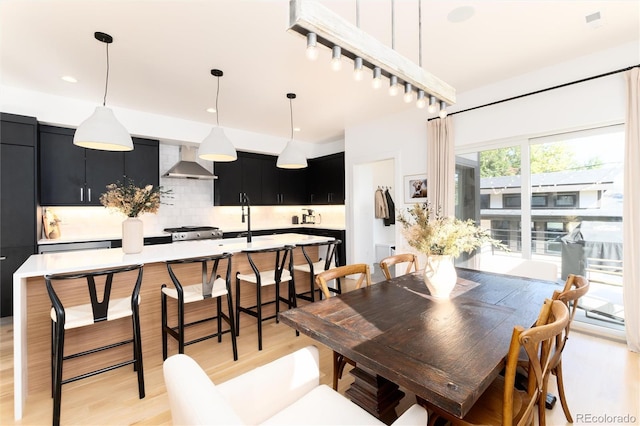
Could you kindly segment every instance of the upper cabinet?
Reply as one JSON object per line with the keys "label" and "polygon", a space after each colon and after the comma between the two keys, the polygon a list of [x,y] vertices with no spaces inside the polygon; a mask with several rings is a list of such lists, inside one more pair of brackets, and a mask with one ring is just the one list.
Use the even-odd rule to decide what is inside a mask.
{"label": "upper cabinet", "polygon": [[281,169],[276,166],[277,156],[242,152],[238,152],[238,159],[233,162],[218,162],[214,164],[214,172],[218,178],[214,183],[214,205],[219,206],[241,205],[242,193],[247,194],[252,205],[291,205],[314,204],[344,204],[344,153],[340,153],[309,160],[309,167],[304,169]]}
{"label": "upper cabinet", "polygon": [[100,205],[99,196],[105,192],[107,184],[124,181],[125,177],[132,179],[137,186],[150,184],[159,185],[159,141],[134,138],[134,150],[129,152],[114,152],[81,148],[73,144],[74,129],[42,125],[39,129],[40,203],[44,206],[65,206]]}
{"label": "upper cabinet", "polygon": [[308,160],[308,192],[309,194],[308,203],[313,204],[336,204],[340,205],[345,203],[345,176],[344,153],[342,152]]}

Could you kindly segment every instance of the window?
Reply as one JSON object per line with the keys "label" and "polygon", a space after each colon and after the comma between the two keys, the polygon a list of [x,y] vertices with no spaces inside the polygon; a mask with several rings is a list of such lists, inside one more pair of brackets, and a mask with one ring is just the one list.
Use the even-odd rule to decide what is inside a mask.
{"label": "window", "polygon": [[563,193],[557,195],[555,201],[555,207],[578,207],[577,198],[578,200],[578,193]]}

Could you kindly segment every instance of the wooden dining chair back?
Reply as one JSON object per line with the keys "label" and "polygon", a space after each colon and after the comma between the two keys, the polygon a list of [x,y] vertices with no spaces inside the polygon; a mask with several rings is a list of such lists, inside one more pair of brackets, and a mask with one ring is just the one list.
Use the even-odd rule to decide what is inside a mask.
{"label": "wooden dining chair back", "polygon": [[[560,354],[558,344],[565,331],[570,319],[568,307],[561,301],[547,299],[542,307],[537,323],[543,324],[526,329],[521,326],[514,327],[510,344],[506,359],[505,373],[494,380],[462,420],[423,400],[427,409],[431,409],[435,412],[430,418],[429,424],[435,424],[438,417],[448,420],[454,425],[459,424],[519,426],[533,424],[536,405],[544,391],[544,383],[549,367]],[[523,348],[529,359],[528,387],[525,392],[516,388],[516,372],[519,365],[519,355]]]}
{"label": "wooden dining chair back", "polygon": [[[139,307],[142,278],[142,265],[133,265],[116,268],[77,273],[45,275],[45,284],[51,303],[50,315],[51,319],[51,365],[53,408],[53,426],[60,424],[62,385],[129,365],[133,365],[138,377],[138,390],[140,399],[145,398]],[[106,323],[117,325],[113,321],[131,317],[132,335],[117,342],[101,341],[101,345],[89,347],[93,339],[71,345],[75,353],[65,355],[65,339],[66,331],[94,326],[99,327]],[[63,378],[63,362],[72,359],[113,350],[132,343],[132,356],[127,360],[115,363],[105,356],[106,366],[77,376]],[[83,340],[80,334],[74,334],[75,340]],[[90,303],[83,304],[77,302],[84,298]],[[84,350],[78,352],[79,344]]]}
{"label": "wooden dining chair back", "polygon": [[411,253],[406,253],[402,254],[398,254],[389,256],[385,258],[380,261],[380,266],[387,280],[392,279],[392,276],[390,268],[391,266],[405,263],[407,264],[405,272],[401,275],[405,275],[411,273],[413,268],[414,271],[419,271],[419,266],[418,259],[416,255]]}
{"label": "wooden dining chair back", "polygon": [[[223,334],[230,333],[234,360],[238,359],[235,324],[231,287],[232,253],[224,253],[205,257],[174,260],[165,262],[173,287],[161,284],[161,300],[162,316],[161,321],[163,353],[163,360],[167,359],[167,346],[168,336],[174,337],[178,344],[178,353],[184,353],[184,346],[216,337],[220,343]],[[215,315],[211,315],[185,323],[185,306],[210,299],[215,302]],[[185,330],[208,321],[215,321],[218,329],[213,333],[202,335],[185,340]],[[168,299],[176,300],[177,320],[177,325],[168,325]],[[200,269],[200,279],[193,279],[190,285],[186,283],[189,273],[194,272],[194,266]],[[227,314],[222,309],[222,298],[226,298]],[[227,326],[223,330],[222,321],[226,322]],[[225,270],[224,276],[221,275],[223,266]]]}
{"label": "wooden dining chair back", "polygon": [[[316,284],[322,291],[325,298],[330,298],[332,293],[328,285],[330,281],[348,277],[352,275],[357,275],[356,282],[356,289],[361,288],[363,283],[367,286],[371,286],[371,278],[370,269],[368,264],[351,264],[330,269],[320,273],[316,277]],[[347,363],[353,366],[357,365],[354,361],[333,350],[333,389],[338,390],[338,382],[342,375],[345,367]]]}
{"label": "wooden dining chair back", "polygon": [[[567,278],[563,291],[555,291],[553,295],[553,299],[563,302],[569,310],[569,314],[570,320],[566,327],[565,332],[558,343],[559,355],[549,367],[549,373],[556,377],[557,386],[561,404],[566,418],[569,423],[573,423],[573,421],[566,398],[563,381],[562,368],[562,354],[567,342],[570,330],[571,324],[575,316],[580,298],[586,294],[589,290],[590,285],[589,280],[582,276],[570,274]],[[544,400],[548,384],[548,375],[544,384],[546,386],[539,405],[540,426],[545,426],[545,408]]]}
{"label": "wooden dining chair back", "polygon": [[343,279],[349,276],[357,275],[355,289],[361,288],[363,281],[367,287],[371,284],[371,278],[370,269],[368,264],[351,264],[349,265],[341,266],[319,273],[316,277],[316,285],[319,287],[326,298],[331,298],[332,292],[328,285],[328,282],[339,279]]}
{"label": "wooden dining chair back", "polygon": [[[340,260],[338,256],[338,248],[342,241],[338,239],[328,241],[304,244],[298,244],[295,246],[300,248],[306,261],[306,262],[294,266],[294,270],[309,274],[309,287],[303,291],[296,294],[296,297],[305,300],[312,302],[316,301],[316,292],[319,300],[321,297],[321,290],[315,286],[315,278],[318,273],[334,268],[340,264]],[[335,288],[329,290],[339,295],[342,292],[340,279],[337,279]]]}

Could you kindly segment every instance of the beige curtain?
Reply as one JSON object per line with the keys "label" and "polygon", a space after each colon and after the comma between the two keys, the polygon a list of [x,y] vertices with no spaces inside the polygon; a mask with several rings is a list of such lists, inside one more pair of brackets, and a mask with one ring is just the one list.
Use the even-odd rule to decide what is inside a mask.
{"label": "beige curtain", "polygon": [[428,134],[427,157],[427,183],[428,199],[433,209],[441,209],[442,214],[446,216],[451,216],[455,215],[454,197],[455,193],[455,163],[453,125],[453,117],[447,117],[444,119],[437,119],[428,121],[427,126]]}
{"label": "beige curtain", "polygon": [[631,351],[640,352],[640,167],[640,107],[640,68],[636,67],[624,73],[627,86],[627,100],[625,134],[624,196],[623,219],[624,238],[623,253],[624,274],[623,279],[623,292],[627,345]]}

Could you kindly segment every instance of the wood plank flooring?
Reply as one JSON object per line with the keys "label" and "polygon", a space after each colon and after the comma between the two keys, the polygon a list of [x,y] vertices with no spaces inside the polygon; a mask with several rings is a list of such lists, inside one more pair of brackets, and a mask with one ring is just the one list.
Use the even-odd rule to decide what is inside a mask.
{"label": "wood plank flooring", "polygon": [[[604,424],[617,423],[613,417],[597,419],[597,416],[635,416],[635,424],[640,424],[640,355],[628,351],[625,345],[574,331],[564,354],[565,388],[575,423]],[[140,401],[137,391],[136,376],[132,369],[127,367],[63,386],[62,413],[62,424],[85,425],[155,425],[172,424],[162,373],[162,359],[145,362],[146,397]],[[238,343],[240,360],[236,362],[232,360],[230,337],[225,335],[222,343],[210,340],[188,346],[185,351],[203,366],[214,382],[221,382],[307,345],[315,344],[319,347],[321,356],[321,382],[331,384],[331,351],[305,336],[296,337],[295,332],[283,324],[277,324],[272,320],[264,323],[264,350],[257,352],[257,337],[255,321],[248,317],[244,319]],[[52,400],[48,391],[37,392],[28,398],[23,419],[17,423],[13,419],[13,324],[6,317],[0,324],[0,425],[45,425],[51,423]],[[547,410],[547,425],[567,425],[559,401],[553,410]],[[415,402],[414,396],[408,392],[398,408],[399,414]],[[350,374],[340,382],[340,392],[344,392],[352,380]],[[557,395],[553,380],[549,390]]]}

